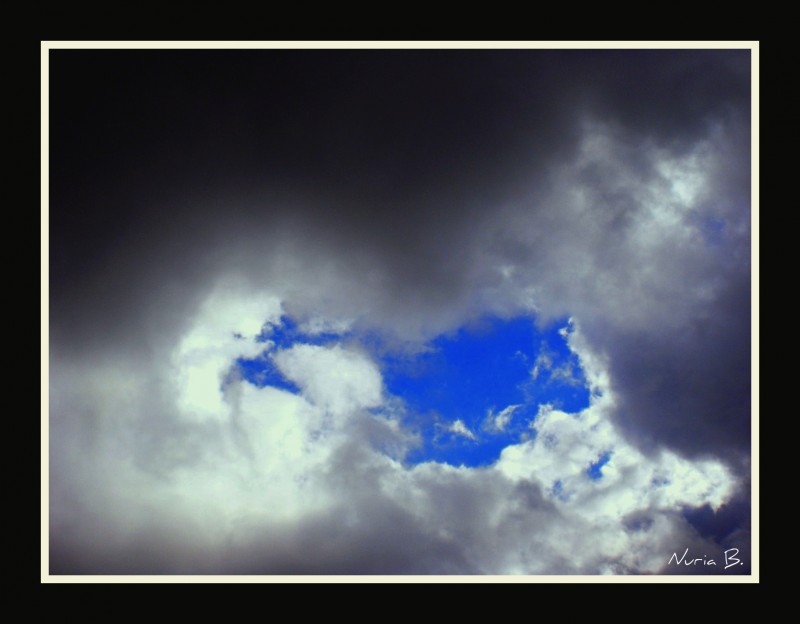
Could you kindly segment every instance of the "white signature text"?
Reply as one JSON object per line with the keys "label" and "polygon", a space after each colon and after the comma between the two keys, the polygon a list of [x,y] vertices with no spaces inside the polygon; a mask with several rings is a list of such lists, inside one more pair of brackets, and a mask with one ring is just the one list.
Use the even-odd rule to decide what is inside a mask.
{"label": "white signature text", "polygon": [[[690,557],[688,547],[680,557],[675,551],[668,561],[668,565],[674,564],[688,566],[718,566],[717,562],[712,558],[706,556],[700,557]],[[725,567],[722,569],[727,569],[735,565],[743,565],[743,563],[738,557],[739,549],[735,548],[727,549],[723,554],[724,560],[722,563]]]}

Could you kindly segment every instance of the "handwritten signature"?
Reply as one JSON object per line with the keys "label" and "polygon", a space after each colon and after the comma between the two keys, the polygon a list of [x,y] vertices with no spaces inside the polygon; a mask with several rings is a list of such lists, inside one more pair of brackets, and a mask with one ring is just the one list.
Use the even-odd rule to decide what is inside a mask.
{"label": "handwritten signature", "polygon": [[[718,566],[717,562],[712,558],[706,556],[700,557],[689,557],[689,549],[687,548],[679,558],[677,552],[674,552],[670,558],[667,565],[673,564],[688,566]],[[735,548],[727,549],[723,554],[724,558],[723,565],[725,570],[736,565],[745,565],[738,557],[739,553],[739,549]]]}

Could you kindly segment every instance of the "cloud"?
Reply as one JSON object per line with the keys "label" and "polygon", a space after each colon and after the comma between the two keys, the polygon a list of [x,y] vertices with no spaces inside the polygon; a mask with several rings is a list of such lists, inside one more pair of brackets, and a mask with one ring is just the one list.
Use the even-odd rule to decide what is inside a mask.
{"label": "cloud", "polygon": [[523,405],[519,404],[514,405],[510,405],[501,410],[499,413],[495,414],[493,410],[489,410],[487,417],[489,427],[499,431],[505,430],[512,418],[515,411],[516,411]]}
{"label": "cloud", "polygon": [[305,396],[315,404],[336,416],[345,415],[352,410],[374,407],[380,404],[382,396],[382,381],[379,373],[373,363],[361,355],[336,346],[332,348],[302,344],[277,352],[273,357],[279,369],[291,380],[298,384],[303,390]]}
{"label": "cloud", "polygon": [[552,361],[552,356],[544,349],[537,357],[532,370],[531,371],[531,375],[534,380],[537,380],[542,371],[551,369],[553,364]]}
{"label": "cloud", "polygon": [[457,435],[467,438],[471,440],[477,440],[477,438],[473,432],[468,429],[462,420],[458,419],[457,420],[449,424],[446,429],[451,432]]}
{"label": "cloud", "polygon": [[[224,385],[214,383],[202,411],[176,393],[173,429],[156,445],[146,445],[150,434],[137,426],[152,403],[144,393],[132,392],[130,376],[105,368],[101,382],[91,386],[76,373],[71,385],[95,391],[72,399],[91,407],[123,397],[129,413],[103,425],[105,432],[88,441],[80,439],[79,409],[57,409],[53,433],[60,435],[59,454],[52,458],[56,475],[82,475],[82,487],[69,496],[76,483],[53,480],[53,526],[54,572],[133,573],[477,573],[500,574],[660,572],[673,545],[711,548],[692,531],[680,510],[709,504],[715,510],[731,499],[738,485],[734,476],[719,460],[689,461],[663,450],[657,457],[646,457],[620,437],[608,417],[617,401],[598,357],[588,351],[578,327],[569,336],[594,393],[591,406],[574,415],[544,405],[533,424],[534,438],[506,447],[497,463],[487,468],[458,468],[434,462],[409,465],[402,458],[417,441],[405,428],[402,407],[383,391],[380,370],[368,355],[341,347],[298,344],[274,353],[279,369],[300,387],[300,394],[269,386],[260,387],[234,377]],[[254,328],[244,340],[218,327],[219,314],[202,313],[177,344],[208,345],[207,336],[227,337],[226,345],[216,345],[232,365],[240,351],[259,347]],[[587,472],[603,453],[611,453],[599,480]],[[458,419],[447,430],[477,442],[477,437]],[[251,303],[267,300],[274,316],[281,308],[270,299],[256,297]],[[214,293],[200,309],[213,310],[218,299]],[[403,534],[402,548],[387,535]],[[175,374],[171,383],[180,389],[183,376]],[[502,410],[508,417],[519,405]],[[582,538],[590,529],[595,539]]]}
{"label": "cloud", "polygon": [[[51,54],[50,321],[51,560],[55,571],[542,573],[662,572],[672,550],[747,543],[750,457],[750,61],[747,51],[459,51],[307,52],[216,57],[218,65],[178,55]],[[569,315],[577,329],[567,334],[592,392],[591,406],[577,415],[542,406],[529,439],[507,448],[494,467],[475,469],[405,461],[419,441],[400,397],[389,396],[382,379],[380,355],[421,353],[432,339],[488,315],[510,318],[533,314],[542,326]],[[288,383],[280,387],[252,385],[236,361],[264,357]],[[284,346],[260,330],[281,324],[282,314],[297,320],[300,337]],[[558,374],[543,350],[530,371],[533,377]],[[491,416],[498,431],[509,425],[514,404]],[[609,452],[597,480],[586,472]],[[713,520],[686,512],[707,505]]]}

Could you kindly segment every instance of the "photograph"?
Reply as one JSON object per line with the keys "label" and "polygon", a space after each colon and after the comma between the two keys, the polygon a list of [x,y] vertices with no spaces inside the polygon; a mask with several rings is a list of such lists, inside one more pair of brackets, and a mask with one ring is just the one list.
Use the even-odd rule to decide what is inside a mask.
{"label": "photograph", "polygon": [[758,42],[42,42],[42,333],[42,581],[225,581],[606,582],[758,582],[757,240]]}

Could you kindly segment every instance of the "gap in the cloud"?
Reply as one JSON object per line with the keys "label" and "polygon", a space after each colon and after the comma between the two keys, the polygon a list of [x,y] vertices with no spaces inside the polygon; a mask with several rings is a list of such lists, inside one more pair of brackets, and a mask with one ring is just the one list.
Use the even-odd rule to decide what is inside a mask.
{"label": "gap in the cloud", "polygon": [[300,344],[322,345],[354,340],[368,349],[379,362],[387,393],[400,399],[405,407],[406,426],[418,433],[422,443],[404,458],[411,464],[431,461],[474,467],[491,465],[506,447],[531,438],[535,434],[531,426],[541,406],[546,404],[569,413],[576,413],[589,405],[590,394],[579,359],[567,346],[569,319],[561,319],[543,328],[538,327],[533,316],[510,318],[487,317],[436,338],[413,353],[389,347],[376,335],[356,335],[351,332],[306,332],[296,319],[284,314],[278,323],[266,325],[256,340],[266,347],[257,357],[236,359],[242,378],[259,387],[271,386],[297,394],[301,390],[282,375],[272,360],[271,353]]}
{"label": "gap in the cloud", "polygon": [[564,490],[564,486],[562,480],[556,480],[553,484],[550,491],[551,495],[555,498],[563,502],[567,502],[569,500],[569,496],[567,494]]}
{"label": "gap in the cloud", "polygon": [[331,331],[310,332],[303,329],[293,317],[283,314],[277,324],[269,323],[265,325],[260,334],[256,337],[256,341],[261,343],[272,342],[277,348],[282,349],[288,348],[297,343],[321,345],[342,339],[345,334]]}
{"label": "gap in the cloud", "polygon": [[427,351],[414,355],[382,355],[381,362],[387,391],[403,400],[406,406],[410,425],[420,432],[423,444],[405,458],[411,464],[432,461],[475,467],[489,465],[496,461],[504,448],[530,438],[534,433],[531,426],[541,404],[547,404],[570,413],[578,412],[589,405],[590,394],[579,360],[567,345],[567,318],[540,330],[531,316],[508,319],[489,317],[432,340]]}
{"label": "gap in the cloud", "polygon": [[266,352],[254,358],[238,358],[236,362],[243,379],[258,387],[262,387],[271,386],[297,394],[300,390],[297,386],[283,376],[272,361],[269,355]]}
{"label": "gap in the cloud", "polygon": [[603,478],[602,468],[610,461],[612,453],[610,451],[602,454],[598,460],[587,469],[587,475],[593,480],[599,480]]}
{"label": "gap in the cloud", "polygon": [[[267,323],[256,338],[256,342],[271,345],[260,354],[253,358],[240,357],[236,360],[236,364],[243,379],[258,387],[274,387],[297,394],[301,391],[295,384],[285,378],[273,362],[269,351],[273,349],[287,349],[296,344],[303,344],[322,345],[341,340],[345,334],[327,331],[308,332],[303,329],[293,317],[283,314],[278,323]],[[241,340],[245,338],[240,334],[234,332],[234,339]]]}

